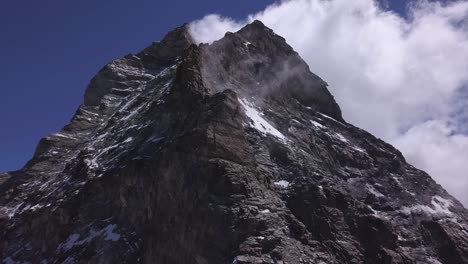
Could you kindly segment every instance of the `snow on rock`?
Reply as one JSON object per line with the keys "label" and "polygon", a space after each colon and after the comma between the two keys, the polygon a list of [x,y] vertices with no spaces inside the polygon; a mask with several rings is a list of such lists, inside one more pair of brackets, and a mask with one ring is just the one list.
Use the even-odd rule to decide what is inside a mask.
{"label": "snow on rock", "polygon": [[335,119],[329,116],[322,113],[318,112],[321,116],[337,123],[342,124],[340,121],[338,121]]}
{"label": "snow on rock", "polygon": [[61,245],[61,248],[65,250],[68,250],[72,248],[76,245],[80,245],[84,243],[85,242],[81,243],[80,242],[79,240],[80,236],[79,234],[71,234],[68,238],[66,242],[65,243]]}
{"label": "snow on rock", "polygon": [[392,179],[396,182],[398,186],[402,187],[402,183],[401,182],[397,177],[393,176],[392,175]]}
{"label": "snow on rock", "polygon": [[115,232],[116,224],[110,224],[105,227],[99,230],[90,229],[87,237],[80,239],[80,234],[75,233],[71,234],[65,242],[59,245],[58,250],[67,251],[71,249],[76,246],[80,246],[86,244],[87,244],[100,237],[107,241],[111,241],[115,242],[120,240],[121,235]]}
{"label": "snow on rock", "polygon": [[44,205],[39,203],[35,205],[30,208],[29,209],[29,210],[34,211],[39,210],[39,209],[44,207]]}
{"label": "snow on rock", "polygon": [[279,180],[281,181],[274,182],[274,185],[282,188],[289,188],[287,187],[291,184],[289,182],[284,180]]}
{"label": "snow on rock", "polygon": [[373,194],[376,197],[384,197],[384,195],[378,191],[375,187],[369,184],[366,184],[366,189],[367,189],[369,193]]}
{"label": "snow on rock", "polygon": [[362,153],[366,153],[367,152],[363,149],[357,146],[351,146],[351,148],[357,151]]}
{"label": "snow on rock", "polygon": [[286,140],[286,137],[280,132],[271,125],[264,119],[262,118],[260,113],[254,108],[253,104],[244,99],[239,99],[240,104],[241,104],[244,109],[246,114],[252,121],[253,127],[259,131],[265,134],[270,134],[284,141]]}
{"label": "snow on rock", "polygon": [[21,203],[14,205],[16,206],[10,207],[0,207],[0,216],[5,215],[6,217],[7,215],[9,219],[13,218],[16,214],[20,213],[25,210],[20,210],[20,209],[24,203],[25,202],[19,202]]}
{"label": "snow on rock", "polygon": [[367,204],[367,208],[369,208],[373,213],[373,214],[377,216],[379,214],[378,211],[375,210],[372,206],[368,205]]}
{"label": "snow on rock", "polygon": [[313,120],[310,120],[310,121],[314,126],[322,129],[326,127],[321,124]]}
{"label": "snow on rock", "polygon": [[130,137],[128,138],[121,143],[127,143],[132,141],[133,139],[134,138]]}
{"label": "snow on rock", "polygon": [[50,135],[52,136],[64,138],[65,138],[69,139],[74,140],[78,139],[69,135],[67,135],[63,133],[59,132],[60,133],[55,133]]}
{"label": "snow on rock", "polygon": [[132,67],[127,65],[112,63],[114,64],[109,64],[108,66],[112,71],[117,73],[120,76],[127,76],[125,75],[143,77],[149,80],[151,80],[155,78],[156,77],[146,72],[139,69],[140,68]]}
{"label": "snow on rock", "polygon": [[80,111],[84,114],[90,115],[93,116],[98,117],[101,116],[97,113],[92,112],[85,109],[84,109],[83,105],[81,108],[80,106]]}
{"label": "snow on rock", "polygon": [[405,215],[426,215],[442,217],[449,217],[454,214],[448,209],[454,205],[452,201],[445,199],[439,196],[433,196],[430,205],[425,205],[417,204],[410,207],[404,207],[399,211]]}
{"label": "snow on rock", "polygon": [[401,188],[407,193],[413,196],[417,195],[416,194],[407,190],[403,185],[399,178],[394,176],[392,178],[400,188]]}
{"label": "snow on rock", "polygon": [[448,209],[453,205],[452,201],[445,199],[439,196],[433,196],[432,199],[431,203],[434,207],[437,212],[439,212],[451,215],[453,213]]}
{"label": "snow on rock", "polygon": [[344,136],[339,133],[335,133],[335,137],[341,141],[345,143],[348,143],[348,141]]}
{"label": "snow on rock", "polygon": [[[328,134],[327,135],[340,141],[346,144],[352,149],[359,152],[364,153],[366,153],[367,152],[363,149],[357,146],[350,143],[348,139],[341,134],[337,132],[334,132],[328,131],[324,133]],[[313,126],[322,130],[325,130],[326,128],[325,126],[318,122],[313,120],[310,120]],[[327,116],[329,118],[337,122],[339,122],[332,118]],[[320,114],[324,116],[326,115]]]}
{"label": "snow on rock", "polygon": [[111,150],[121,147],[122,145],[130,142],[134,140],[132,139],[134,138],[130,137],[119,143],[112,145],[108,147],[104,148],[95,154],[93,158],[91,158],[85,159],[85,162],[90,169],[94,169],[99,167],[99,164],[98,159],[104,154]]}
{"label": "snow on rock", "polygon": [[114,232],[114,230],[116,227],[116,225],[115,224],[111,224],[107,226],[102,230],[104,233],[104,239],[108,241],[114,241],[114,242],[119,240],[120,238],[120,234]]}

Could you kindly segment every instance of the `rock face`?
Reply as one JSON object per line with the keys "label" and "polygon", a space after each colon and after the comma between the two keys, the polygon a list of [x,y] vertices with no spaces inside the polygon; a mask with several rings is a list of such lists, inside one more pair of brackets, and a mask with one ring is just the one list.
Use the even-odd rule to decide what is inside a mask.
{"label": "rock face", "polygon": [[295,51],[258,20],[235,33],[227,33],[224,38],[211,44],[194,45],[186,24],[137,54],[107,64],[92,80],[86,91],[84,101],[69,124],[60,131],[41,140],[32,160],[19,171],[0,174],[0,254],[4,263],[260,263],[468,263],[468,214],[466,209],[425,173],[408,164],[398,150],[368,133],[345,122],[339,107],[327,89],[327,84],[312,72]]}

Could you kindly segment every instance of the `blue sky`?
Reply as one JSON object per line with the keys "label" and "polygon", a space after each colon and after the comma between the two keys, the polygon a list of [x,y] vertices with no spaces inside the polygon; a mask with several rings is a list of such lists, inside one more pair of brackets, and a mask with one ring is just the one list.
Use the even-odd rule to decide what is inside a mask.
{"label": "blue sky", "polygon": [[[47,0],[42,1],[8,0],[2,2],[0,10],[0,30],[2,37],[0,43],[0,55],[2,59],[0,66],[1,91],[0,96],[0,171],[7,171],[21,168],[31,157],[40,138],[59,130],[68,122],[83,99],[83,93],[89,81],[104,64],[125,54],[137,52],[154,41],[160,39],[166,32],[183,23],[192,21],[212,12],[235,18],[242,18],[261,9],[275,1],[266,0],[210,1],[206,0],[190,1],[152,1],[148,0],[130,1],[117,0],[109,1],[97,1],[93,0],[71,1]],[[404,0],[389,1],[393,10],[404,11]]]}

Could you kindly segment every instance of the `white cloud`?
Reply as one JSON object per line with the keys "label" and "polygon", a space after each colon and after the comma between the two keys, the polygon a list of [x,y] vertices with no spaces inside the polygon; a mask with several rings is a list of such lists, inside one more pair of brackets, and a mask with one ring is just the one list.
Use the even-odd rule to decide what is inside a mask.
{"label": "white cloud", "polygon": [[214,41],[223,37],[226,32],[235,32],[242,28],[246,23],[238,22],[226,17],[219,16],[219,15],[212,14],[204,17],[203,19],[192,22],[190,28],[192,37],[199,43],[210,43]]}
{"label": "white cloud", "polygon": [[468,206],[467,184],[468,180],[468,136],[460,133],[467,130],[467,124],[460,121],[466,115],[468,104],[461,97],[463,86],[468,87],[468,2],[453,2],[449,4],[424,1],[413,2],[409,9],[409,18],[405,19],[393,12],[384,9],[373,0],[335,0],[331,1],[311,0],[290,0],[271,5],[261,12],[249,16],[243,21],[236,21],[216,15],[211,15],[192,23],[191,30],[195,39],[200,42],[211,42],[222,37],[226,31],[234,32],[253,19],[259,19],[281,36],[303,57],[313,71],[330,84],[329,88],[342,108],[346,120],[367,130],[393,144],[401,150],[412,164],[427,171],[450,192]]}
{"label": "white cloud", "polygon": [[437,181],[443,186],[450,191],[451,194],[458,198],[466,205],[468,205],[467,193],[468,187],[468,178],[466,174],[468,166],[467,164],[468,158],[468,137],[461,135],[453,134],[453,131],[449,125],[442,121],[439,120],[435,121],[429,121],[413,127],[402,136],[396,139],[395,144],[405,151],[406,156],[416,167],[425,168],[428,173],[435,176]]}

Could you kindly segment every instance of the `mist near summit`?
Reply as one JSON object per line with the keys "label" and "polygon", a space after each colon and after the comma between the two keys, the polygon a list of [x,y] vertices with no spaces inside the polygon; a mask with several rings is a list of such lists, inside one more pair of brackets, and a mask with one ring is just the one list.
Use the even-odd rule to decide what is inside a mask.
{"label": "mist near summit", "polygon": [[241,21],[215,14],[211,14],[191,23],[190,32],[197,43],[210,43],[224,36],[226,32],[234,32],[257,18],[284,38],[302,57],[309,64],[311,71],[329,83],[329,89],[340,105],[345,119],[352,124],[365,129],[399,148],[410,163],[427,172],[468,208],[468,101],[468,2],[459,1],[446,3],[435,1],[411,1],[407,8],[407,17],[403,17],[372,0],[335,0],[331,1],[313,0],[291,0],[276,3],[255,14],[251,14]]}

